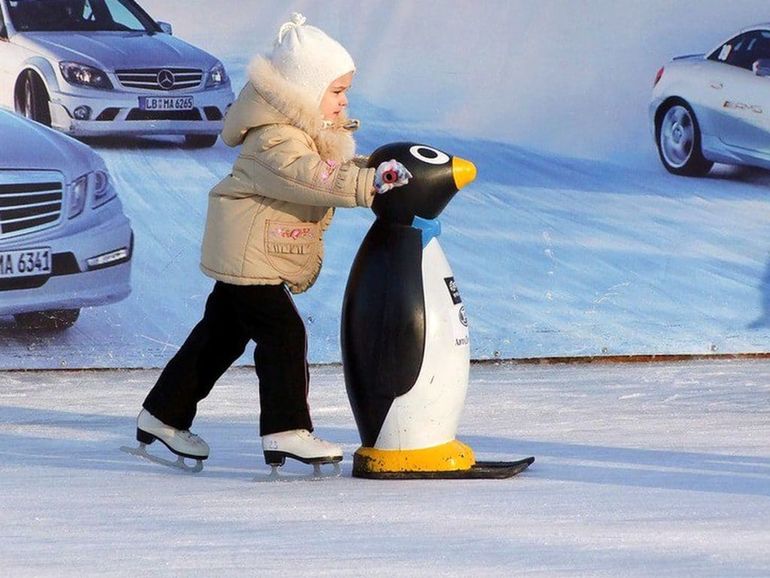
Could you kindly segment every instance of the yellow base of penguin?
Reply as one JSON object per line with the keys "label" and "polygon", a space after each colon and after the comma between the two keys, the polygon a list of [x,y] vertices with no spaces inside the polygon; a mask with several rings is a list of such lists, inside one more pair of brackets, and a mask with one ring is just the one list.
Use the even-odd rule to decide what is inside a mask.
{"label": "yellow base of penguin", "polygon": [[394,474],[448,472],[462,470],[469,470],[475,463],[474,453],[471,448],[456,440],[433,447],[408,450],[384,450],[368,447],[361,447],[354,453],[353,468],[353,475],[357,477],[399,477],[397,476],[383,476],[379,474]]}
{"label": "yellow base of penguin", "polygon": [[524,470],[535,461],[533,457],[513,462],[476,462],[472,448],[456,440],[438,446],[409,450],[385,450],[368,447],[360,447],[354,454],[352,476],[361,478],[384,479],[465,479],[508,478],[514,476]]}

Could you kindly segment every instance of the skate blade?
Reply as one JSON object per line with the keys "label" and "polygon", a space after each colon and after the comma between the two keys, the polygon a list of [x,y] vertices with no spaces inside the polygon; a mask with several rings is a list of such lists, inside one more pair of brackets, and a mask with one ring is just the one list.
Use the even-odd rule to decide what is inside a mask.
{"label": "skate blade", "polygon": [[[322,481],[341,477],[341,470],[339,462],[326,462],[322,463],[313,463],[313,472],[309,474],[305,473],[301,473],[285,472],[281,471],[281,466],[277,465],[271,465],[271,471],[267,474],[259,474],[251,481],[258,482],[281,482],[304,481]],[[334,466],[331,471],[322,469],[321,466],[327,464]]]}
{"label": "skate blade", "polygon": [[147,461],[189,473],[197,473],[203,470],[203,463],[201,459],[196,459],[196,463],[192,466],[187,464],[183,456],[178,456],[175,461],[156,456],[147,452],[146,448],[146,444],[140,443],[139,447],[133,448],[126,446],[122,446],[118,449],[128,454],[138,457]]}

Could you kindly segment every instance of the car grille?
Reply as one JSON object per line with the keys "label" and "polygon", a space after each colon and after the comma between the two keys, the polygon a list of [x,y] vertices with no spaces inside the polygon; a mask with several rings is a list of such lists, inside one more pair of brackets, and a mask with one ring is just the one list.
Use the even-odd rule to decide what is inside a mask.
{"label": "car grille", "polygon": [[0,239],[39,231],[55,226],[61,218],[64,193],[62,182],[57,173],[38,172],[40,173],[0,171]]}
{"label": "car grille", "polygon": [[199,69],[183,68],[144,68],[142,69],[130,69],[116,70],[116,74],[122,86],[129,88],[136,88],[148,90],[179,90],[197,87],[202,83],[203,71]]}

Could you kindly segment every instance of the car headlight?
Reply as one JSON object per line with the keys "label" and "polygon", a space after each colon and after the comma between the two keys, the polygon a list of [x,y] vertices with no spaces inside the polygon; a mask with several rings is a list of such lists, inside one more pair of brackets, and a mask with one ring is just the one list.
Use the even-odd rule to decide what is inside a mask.
{"label": "car headlight", "polygon": [[90,199],[90,204],[91,208],[96,208],[106,203],[116,197],[116,192],[110,182],[109,174],[104,170],[97,170],[92,173],[85,174],[71,183],[70,188],[68,217],[71,219],[81,214],[85,208],[87,200]]}
{"label": "car headlight", "polygon": [[69,198],[69,208],[68,217],[71,219],[79,215],[83,211],[87,195],[88,185],[88,175],[86,174],[78,178],[70,185]]}
{"label": "car headlight", "polygon": [[93,173],[93,190],[91,206],[95,208],[104,204],[116,196],[116,191],[111,185],[109,175],[106,171],[98,170]]}
{"label": "car headlight", "polygon": [[61,73],[65,80],[71,84],[75,85],[106,89],[113,89],[112,84],[104,71],[86,65],[73,62],[60,62],[59,65]]}
{"label": "car headlight", "polygon": [[216,87],[227,83],[228,77],[224,65],[220,62],[219,62],[213,66],[208,73],[206,84],[206,88]]}

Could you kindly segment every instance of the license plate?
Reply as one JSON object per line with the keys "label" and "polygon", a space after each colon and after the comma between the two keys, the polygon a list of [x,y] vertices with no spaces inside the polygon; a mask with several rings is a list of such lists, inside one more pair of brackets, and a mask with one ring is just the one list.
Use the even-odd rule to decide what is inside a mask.
{"label": "license plate", "polygon": [[194,101],[192,96],[165,97],[157,96],[145,96],[139,98],[139,104],[141,109],[147,111],[163,111],[186,110],[190,110],[194,108]]}
{"label": "license plate", "polygon": [[0,278],[11,278],[51,274],[51,259],[50,248],[33,248],[29,249],[6,251],[0,250]]}

